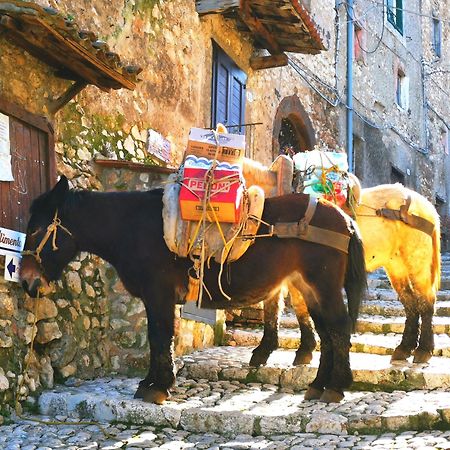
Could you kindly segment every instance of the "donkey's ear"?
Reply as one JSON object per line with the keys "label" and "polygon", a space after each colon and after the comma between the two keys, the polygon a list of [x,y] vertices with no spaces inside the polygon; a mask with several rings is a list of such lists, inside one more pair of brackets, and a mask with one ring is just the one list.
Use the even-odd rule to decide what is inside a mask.
{"label": "donkey's ear", "polygon": [[63,175],[62,175],[57,183],[52,190],[51,193],[52,202],[56,204],[57,205],[61,204],[64,200],[68,191],[69,191],[69,186],[67,178]]}

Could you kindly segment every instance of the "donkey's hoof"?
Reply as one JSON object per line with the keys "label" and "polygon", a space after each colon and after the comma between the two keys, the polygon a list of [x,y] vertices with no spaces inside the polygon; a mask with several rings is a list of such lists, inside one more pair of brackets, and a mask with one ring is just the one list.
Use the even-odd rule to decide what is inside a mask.
{"label": "donkey's hoof", "polygon": [[308,364],[311,362],[312,358],[313,357],[312,352],[299,352],[301,353],[296,353],[296,355],[293,364],[295,366],[303,365]]}
{"label": "donkey's hoof", "polygon": [[146,385],[140,384],[139,385],[134,395],[134,399],[140,399],[144,398],[144,394],[148,388],[144,386]]}
{"label": "donkey's hoof", "polygon": [[416,349],[414,353],[414,356],[413,363],[426,363],[430,360],[432,356],[432,352]]}
{"label": "donkey's hoof", "polygon": [[164,401],[168,399],[170,395],[167,389],[157,389],[152,387],[147,389],[146,389],[144,394],[143,397],[143,401],[149,403],[154,403],[160,405],[164,403]]}
{"label": "donkey's hoof", "polygon": [[258,367],[266,364],[269,357],[269,355],[265,355],[256,353],[253,353],[249,363],[249,366],[254,367]]}
{"label": "donkey's hoof", "polygon": [[323,393],[320,398],[320,402],[329,403],[338,403],[344,398],[344,394],[340,392],[330,389],[326,389]]}
{"label": "donkey's hoof", "polygon": [[391,357],[391,361],[407,360],[407,359],[411,354],[411,352],[403,349],[399,347],[397,347],[394,351]]}
{"label": "donkey's hoof", "polygon": [[309,386],[306,392],[305,391],[304,399],[307,400],[315,400],[320,399],[324,391],[323,389],[319,389]]}

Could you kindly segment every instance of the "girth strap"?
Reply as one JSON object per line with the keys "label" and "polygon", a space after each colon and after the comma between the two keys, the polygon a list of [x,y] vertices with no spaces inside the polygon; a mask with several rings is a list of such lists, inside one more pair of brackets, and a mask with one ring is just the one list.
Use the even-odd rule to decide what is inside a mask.
{"label": "girth strap", "polygon": [[309,224],[317,208],[317,198],[310,196],[308,205],[304,217],[298,222],[282,222],[276,223],[273,227],[273,235],[274,235],[280,238],[299,238],[299,239],[335,248],[348,254],[348,248],[350,237],[344,234],[318,227]]}
{"label": "girth strap", "polygon": [[409,195],[407,199],[405,205],[400,206],[399,210],[395,210],[386,208],[383,208],[376,210],[376,215],[382,217],[392,220],[399,220],[410,226],[431,236],[432,236],[434,229],[434,224],[426,219],[410,213],[408,211],[411,202],[411,198]]}

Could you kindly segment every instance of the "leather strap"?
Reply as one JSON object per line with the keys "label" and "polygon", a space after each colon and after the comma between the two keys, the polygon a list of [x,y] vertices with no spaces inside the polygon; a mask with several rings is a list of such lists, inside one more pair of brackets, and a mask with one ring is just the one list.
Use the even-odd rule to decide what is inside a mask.
{"label": "leather strap", "polygon": [[318,202],[317,198],[310,195],[308,205],[304,217],[297,222],[284,222],[276,223],[273,228],[273,235],[283,238],[296,238],[315,243],[335,248],[348,254],[348,246],[350,237],[344,234],[310,225],[310,223],[315,213]]}
{"label": "leather strap", "polygon": [[431,236],[432,236],[435,227],[433,223],[423,218],[408,212],[409,207],[411,203],[411,198],[409,195],[406,200],[406,204],[400,206],[399,210],[395,210],[386,208],[383,208],[376,210],[376,216],[383,217],[392,220],[399,220],[410,226]]}
{"label": "leather strap", "polygon": [[295,238],[331,247],[348,254],[348,247],[350,239],[350,236],[333,231],[310,225],[304,227],[299,223],[286,222],[282,223],[275,223],[272,233],[280,238]]}

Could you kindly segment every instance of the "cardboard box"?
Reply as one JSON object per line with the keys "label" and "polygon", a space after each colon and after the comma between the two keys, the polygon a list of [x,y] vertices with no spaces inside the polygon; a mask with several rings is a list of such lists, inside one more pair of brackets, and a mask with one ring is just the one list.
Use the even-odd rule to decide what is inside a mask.
{"label": "cardboard box", "polygon": [[[227,170],[215,169],[213,179],[217,181],[212,185],[210,201],[208,208],[207,220],[214,222],[216,217],[219,222],[237,223],[240,218],[242,195],[243,197],[243,187],[240,181],[240,170]],[[205,176],[208,169],[200,167],[184,167],[183,183],[181,187],[179,197],[181,214],[182,220],[190,220],[197,221],[202,218],[203,210],[203,201],[206,187]],[[210,210],[213,209],[214,213]]]}
{"label": "cardboard box", "polygon": [[224,133],[217,133],[217,139],[219,144],[219,148],[217,148],[216,141],[213,131],[200,128],[191,128],[188,143],[186,154],[194,155],[200,157],[204,157],[211,160],[213,159],[217,153],[216,159],[220,161],[232,163],[241,163],[245,155],[245,136],[243,135]]}

